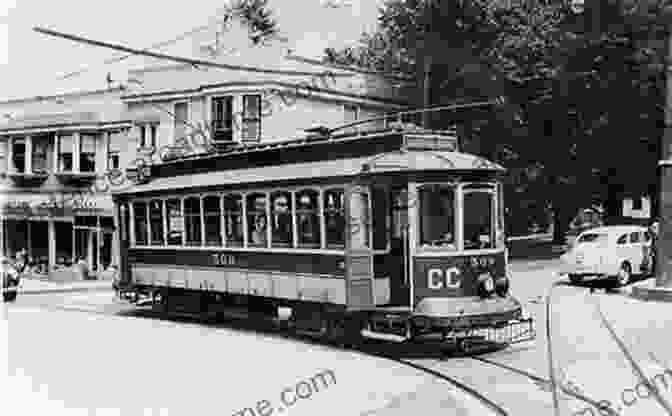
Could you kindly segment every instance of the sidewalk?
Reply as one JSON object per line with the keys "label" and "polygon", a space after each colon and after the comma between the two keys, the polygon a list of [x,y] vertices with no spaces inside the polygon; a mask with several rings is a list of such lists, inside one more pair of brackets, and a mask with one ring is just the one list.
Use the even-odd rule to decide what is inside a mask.
{"label": "sidewalk", "polygon": [[60,293],[95,291],[113,291],[112,280],[91,280],[83,281],[57,282],[34,278],[22,278],[20,283],[19,290],[19,295],[26,294]]}

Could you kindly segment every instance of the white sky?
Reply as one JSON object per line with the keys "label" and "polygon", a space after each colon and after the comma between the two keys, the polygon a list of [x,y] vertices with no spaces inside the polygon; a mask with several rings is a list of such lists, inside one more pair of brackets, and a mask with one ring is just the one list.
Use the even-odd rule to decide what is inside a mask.
{"label": "white sky", "polygon": [[[59,0],[55,1],[33,0],[0,0],[0,100],[38,95],[47,95],[64,91],[106,87],[105,79],[106,73],[120,67],[100,66],[101,61],[116,55],[116,51],[75,43],[68,40],[49,37],[32,31],[32,27],[38,26],[95,39],[140,48],[172,38],[197,26],[205,24],[229,0],[197,0],[174,2],[155,0]],[[357,40],[361,33],[375,29],[379,0],[270,0],[281,30],[299,55],[319,56],[326,46],[340,47]],[[73,80],[57,81],[58,76],[91,65],[96,65],[92,71]],[[350,4],[337,8],[324,6],[325,1]],[[176,53],[168,48],[161,52]],[[137,59],[126,64],[138,63]]]}

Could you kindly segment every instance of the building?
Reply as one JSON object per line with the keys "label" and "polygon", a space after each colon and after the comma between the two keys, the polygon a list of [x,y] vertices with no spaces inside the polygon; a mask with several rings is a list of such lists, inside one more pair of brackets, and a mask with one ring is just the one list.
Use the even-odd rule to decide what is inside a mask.
{"label": "building", "polygon": [[0,113],[4,115],[4,121],[0,126],[0,222],[4,255],[15,256],[18,251],[25,250],[34,262],[36,272],[46,273],[70,267],[75,260],[82,257],[94,271],[104,270],[114,263],[115,253],[113,242],[114,230],[111,199],[105,188],[105,172],[129,162],[134,156],[128,152],[127,139],[132,123],[124,117],[124,103],[120,100],[122,89],[82,92],[0,102]]}
{"label": "building", "polygon": [[622,202],[622,217],[641,219],[651,219],[651,213],[652,209],[651,204],[651,199],[646,196],[641,196],[637,197],[632,197],[624,198]]}
{"label": "building", "polygon": [[[233,68],[225,69],[162,61],[147,61],[143,67],[129,72],[128,82],[120,88],[30,98],[0,102],[0,179],[0,218],[3,255],[14,256],[23,249],[35,262],[35,271],[53,276],[71,272],[73,263],[82,258],[93,272],[98,272],[116,264],[115,232],[110,191],[116,186],[123,186],[128,178],[124,169],[138,165],[138,159],[152,164],[177,154],[210,152],[217,148],[301,137],[309,127],[323,126],[332,127],[386,114],[404,108],[394,83],[377,75],[351,69],[333,68],[295,56],[281,43],[265,46],[251,46],[245,28],[234,20],[227,29],[226,47],[218,40],[222,33],[216,27],[193,38],[190,46],[197,57],[228,64],[265,69],[257,72]],[[382,119],[345,128],[352,131],[385,125],[386,119]]]}

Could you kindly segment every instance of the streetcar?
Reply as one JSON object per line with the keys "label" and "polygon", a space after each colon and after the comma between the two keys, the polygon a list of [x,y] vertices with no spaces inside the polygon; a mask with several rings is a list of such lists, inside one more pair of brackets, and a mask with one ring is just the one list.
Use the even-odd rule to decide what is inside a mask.
{"label": "streetcar", "polygon": [[113,193],[120,259],[117,287],[119,296],[132,302],[147,299],[163,311],[258,318],[266,317],[287,326],[340,339],[378,338],[401,342],[456,342],[463,347],[479,341],[509,344],[534,338],[533,319],[525,317],[520,303],[510,294],[505,237],[502,175],[504,167],[475,155],[460,152],[455,132],[428,130],[403,124],[389,128],[336,135],[317,133],[303,139],[232,147],[201,156],[187,156],[145,167],[145,174],[130,187]]}

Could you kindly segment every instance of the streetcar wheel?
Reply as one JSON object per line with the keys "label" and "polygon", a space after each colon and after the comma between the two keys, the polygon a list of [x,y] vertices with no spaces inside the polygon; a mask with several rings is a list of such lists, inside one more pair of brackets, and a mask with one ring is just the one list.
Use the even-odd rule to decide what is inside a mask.
{"label": "streetcar wheel", "polygon": [[583,280],[583,276],[575,274],[569,274],[569,279],[572,284],[578,284],[582,282]]}
{"label": "streetcar wheel", "polygon": [[362,323],[360,319],[350,316],[346,317],[332,317],[331,319],[327,318],[327,336],[330,341],[335,342],[340,346],[347,348],[356,347],[361,344],[363,338],[361,334],[362,327]]}

